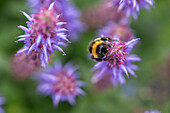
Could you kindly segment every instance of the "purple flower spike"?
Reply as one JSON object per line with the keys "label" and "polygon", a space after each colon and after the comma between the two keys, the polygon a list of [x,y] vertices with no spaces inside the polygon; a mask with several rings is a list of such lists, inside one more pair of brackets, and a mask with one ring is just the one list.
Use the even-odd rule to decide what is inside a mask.
{"label": "purple flower spike", "polygon": [[150,8],[150,4],[153,8],[154,2],[154,0],[114,0],[113,3],[114,6],[118,6],[118,11],[119,11],[123,10],[125,13],[127,17],[132,16],[136,19],[137,19],[137,13],[139,13],[141,8],[144,8],[149,10]]}
{"label": "purple flower spike", "polygon": [[67,35],[64,33],[67,31],[66,29],[61,27],[63,25],[67,23],[60,21],[60,14],[59,16],[56,12],[55,14],[55,10],[53,6],[56,4],[52,3],[49,7],[50,8],[44,8],[38,13],[36,13],[31,16],[30,16],[26,13],[22,11],[21,11],[26,17],[29,21],[26,22],[28,27],[28,28],[21,26],[18,27],[25,31],[25,34],[23,35],[18,36],[17,38],[20,38],[16,41],[24,41],[25,45],[24,47],[17,52],[17,54],[23,53],[23,52],[28,54],[28,55],[33,51],[40,52],[41,66],[46,67],[48,64],[49,57],[52,53],[53,55],[54,50],[58,50],[64,54],[62,55],[65,55],[64,51],[59,47],[59,45],[63,45],[65,41],[69,43],[71,42],[67,39]]}
{"label": "purple flower spike", "polygon": [[150,111],[146,111],[143,113],[162,113],[160,111],[156,110],[152,110]]}
{"label": "purple flower spike", "polygon": [[111,42],[110,46],[108,48],[109,50],[108,54],[103,58],[108,60],[100,62],[98,62],[92,69],[92,71],[95,71],[95,73],[93,77],[92,78],[92,82],[95,83],[99,81],[105,77],[107,75],[111,75],[110,79],[113,85],[113,86],[117,86],[118,83],[123,84],[126,82],[124,74],[126,74],[129,79],[129,73],[135,77],[136,77],[135,72],[133,72],[139,68],[136,65],[132,64],[135,61],[139,61],[141,60],[138,56],[134,55],[130,55],[130,53],[134,45],[138,42],[139,38],[135,39],[133,39],[129,41],[124,43],[120,41],[121,40]]}
{"label": "purple flower spike", "polygon": [[60,100],[61,101],[68,101],[71,105],[75,104],[75,98],[76,96],[82,94],[80,95],[85,95],[85,93],[80,87],[84,86],[84,82],[77,80],[77,79],[79,75],[75,72],[77,69],[78,68],[71,65],[73,64],[69,63],[67,63],[62,69],[62,64],[59,62],[55,62],[55,63],[54,67],[51,67],[45,71],[40,73],[38,78],[39,82],[38,91],[46,95],[48,95],[52,96],[53,101],[55,106],[57,106]]}
{"label": "purple flower spike", "polygon": [[69,0],[35,0],[37,1],[33,0],[28,0],[28,3],[32,10],[30,11],[34,13],[37,12],[39,12],[42,6],[43,7],[47,7],[53,2],[55,2],[54,9],[55,7],[55,12],[63,14],[61,16],[61,20],[67,23],[67,24],[63,26],[64,28],[68,29],[68,32],[67,32],[70,37],[71,40],[75,40],[79,37],[78,36],[79,33],[84,31],[85,30],[84,28],[84,24],[79,20],[80,18],[81,13],[80,12]]}

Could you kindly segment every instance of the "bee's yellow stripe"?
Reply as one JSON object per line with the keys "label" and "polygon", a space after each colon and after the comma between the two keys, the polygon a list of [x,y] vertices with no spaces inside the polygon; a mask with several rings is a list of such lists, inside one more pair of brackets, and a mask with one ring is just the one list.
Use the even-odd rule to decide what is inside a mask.
{"label": "bee's yellow stripe", "polygon": [[92,49],[92,53],[95,59],[96,58],[98,57],[96,52],[97,46],[101,44],[103,41],[97,41],[99,42],[95,42],[93,45]]}

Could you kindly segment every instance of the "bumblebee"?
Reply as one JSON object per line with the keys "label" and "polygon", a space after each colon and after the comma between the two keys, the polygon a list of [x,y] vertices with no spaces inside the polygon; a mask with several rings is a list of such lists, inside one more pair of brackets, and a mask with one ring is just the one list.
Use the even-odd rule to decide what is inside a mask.
{"label": "bumblebee", "polygon": [[104,58],[105,54],[106,56],[109,50],[108,49],[108,48],[110,45],[109,41],[110,42],[112,42],[112,39],[108,37],[100,37],[90,42],[89,47],[89,51],[92,55],[91,58],[97,60],[95,61],[100,61],[106,60],[108,59]]}

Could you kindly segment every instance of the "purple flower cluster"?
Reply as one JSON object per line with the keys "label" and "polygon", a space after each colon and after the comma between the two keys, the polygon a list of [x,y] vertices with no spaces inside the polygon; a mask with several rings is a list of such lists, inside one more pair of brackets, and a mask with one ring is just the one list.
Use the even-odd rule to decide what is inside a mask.
{"label": "purple flower cluster", "polygon": [[58,50],[64,53],[62,54],[65,55],[64,51],[58,46],[60,45],[64,45],[64,46],[68,45],[63,41],[71,42],[67,39],[67,36],[65,32],[68,30],[62,27],[61,26],[66,23],[61,21],[60,20],[60,15],[56,13],[54,7],[53,7],[55,3],[53,3],[48,7],[50,8],[44,8],[38,13],[36,13],[31,16],[22,11],[21,11],[26,17],[29,21],[26,22],[28,27],[20,26],[18,27],[25,31],[25,34],[23,35],[18,36],[17,38],[20,38],[16,41],[24,41],[25,45],[24,47],[17,52],[17,54],[23,53],[23,52],[28,54],[29,55],[30,53],[35,51],[40,53],[41,65],[45,68],[48,64],[49,57],[52,53],[53,55],[54,50]]}
{"label": "purple flower cluster", "polygon": [[[29,73],[36,71],[40,69],[40,65],[46,68],[37,74],[38,87],[37,90],[41,93],[47,96],[51,96],[55,106],[59,106],[58,105],[60,101],[68,101],[71,105],[75,104],[75,100],[78,95],[85,95],[85,92],[80,88],[86,85],[85,83],[78,79],[79,75],[76,71],[78,67],[73,66],[71,62],[67,63],[64,67],[59,61],[55,62],[53,67],[48,66],[51,56],[55,50],[58,50],[64,54],[62,55],[66,55],[63,50],[60,46],[67,46],[67,43],[71,43],[68,38],[69,36],[71,40],[77,39],[78,33],[83,31],[83,23],[79,21],[80,13],[76,8],[70,1],[66,0],[28,0],[28,4],[30,5],[32,14],[31,16],[26,13],[21,11],[28,20],[26,23],[28,27],[21,26],[17,26],[26,32],[24,34],[17,37],[19,39],[15,42],[22,41],[26,44],[18,51],[13,63],[13,67],[15,68],[16,72],[23,71],[19,76],[25,78],[31,74]],[[99,31],[105,39],[99,38],[90,45],[96,44],[96,46],[89,49],[93,49],[96,48],[96,51],[100,49],[104,54],[102,58],[101,57],[101,62],[97,62],[92,69],[94,73],[92,78],[92,82],[96,84],[99,83],[96,89],[105,89],[111,86],[115,87],[119,84],[125,84],[126,78],[130,78],[129,73],[134,77],[136,77],[135,71],[138,69],[138,66],[134,65],[133,62],[142,61],[137,55],[131,53],[134,46],[140,39],[135,37],[130,28],[128,24],[128,19],[123,17],[125,16],[125,13],[127,17],[132,16],[137,20],[137,13],[139,13],[141,8],[149,9],[151,4],[152,7],[155,1],[151,0],[111,0],[111,5],[109,7],[110,1],[105,3],[105,5],[101,5],[101,8],[96,10],[99,14],[98,18],[109,14],[111,16],[98,22],[102,26],[110,21],[112,22],[110,24]],[[100,15],[101,11],[106,12],[112,10],[113,9],[116,11],[113,15],[111,12]],[[151,111],[145,111],[145,113],[161,113],[152,109]],[[95,56],[99,57],[98,52],[90,52],[93,54],[98,54]],[[98,48],[104,45],[104,49]],[[114,18],[116,22],[111,21]],[[0,107],[1,105],[1,97],[0,99]],[[96,18],[93,20],[96,22]],[[118,8],[119,13],[117,13]],[[103,86],[102,88],[99,86]],[[0,112],[1,113],[1,107]]]}
{"label": "purple flower cluster", "polygon": [[45,71],[40,73],[38,78],[39,82],[38,91],[46,95],[48,95],[52,96],[53,101],[55,106],[57,106],[60,100],[61,101],[67,101],[71,104],[74,104],[75,102],[75,98],[76,96],[82,94],[80,95],[85,95],[85,93],[80,87],[84,86],[84,82],[76,79],[79,77],[79,74],[75,72],[77,69],[77,67],[73,66],[70,62],[68,63],[62,68],[62,64],[59,62],[55,62],[55,63],[54,67],[50,67],[46,70]]}
{"label": "purple flower cluster", "polygon": [[92,69],[92,71],[95,71],[95,73],[92,79],[92,82],[95,83],[102,79],[105,75],[110,74],[111,76],[111,81],[114,86],[117,86],[118,83],[123,84],[125,83],[125,78],[124,73],[126,74],[129,79],[129,75],[128,73],[132,74],[134,77],[136,76],[134,72],[134,70],[136,70],[139,68],[136,65],[132,64],[135,61],[140,61],[140,58],[138,56],[134,55],[130,55],[130,51],[131,52],[134,45],[138,42],[139,38],[136,39],[133,39],[129,41],[124,43],[120,41],[115,41],[111,42],[111,47],[110,45],[108,55],[105,56],[106,60],[107,58],[108,60],[100,62],[97,63]]}
{"label": "purple flower cluster", "polygon": [[[103,57],[103,61],[97,63],[92,69],[95,73],[93,77],[92,78],[92,82],[96,84],[101,82],[102,81],[107,80],[109,84],[110,82],[114,85],[112,86],[116,86],[119,84],[117,83],[124,84],[126,81],[124,74],[126,74],[129,79],[129,73],[135,77],[136,76],[134,71],[138,69],[138,67],[132,63],[136,61],[141,61],[141,59],[136,55],[131,55],[130,52],[131,52],[134,45],[138,42],[139,38],[135,38],[134,34],[133,33],[128,24],[128,18],[122,18],[116,23],[117,22],[108,21],[108,25],[104,27],[105,28],[99,30],[99,34],[102,34],[102,37],[110,37],[113,41],[108,43],[107,51],[108,51],[106,55]],[[137,15],[140,11],[141,8],[149,9],[151,5],[153,8],[154,2],[154,0],[110,0],[112,1],[107,4],[107,7],[111,5],[118,9],[118,11],[122,13],[123,11],[126,15],[126,17],[128,17],[132,16],[136,19],[137,19]],[[110,81],[108,81],[108,78],[110,78]]]}
{"label": "purple flower cluster", "polygon": [[150,9],[150,4],[153,8],[154,2],[154,0],[113,0],[113,4],[114,6],[118,6],[118,11],[119,11],[123,10],[127,17],[133,16],[136,20],[137,18],[137,13],[139,13],[141,8]]}
{"label": "purple flower cluster", "polygon": [[[30,1],[30,3],[33,8],[34,13],[30,17],[26,12],[21,11],[25,16],[29,20],[25,23],[27,23],[27,27],[21,26],[17,26],[26,32],[24,33],[26,34],[16,37],[19,38],[16,42],[20,41],[24,41],[25,45],[17,53],[17,55],[14,60],[14,65],[17,64],[17,67],[13,66],[16,72],[22,72],[21,76],[25,78],[30,75],[30,73],[36,70],[36,71],[41,67],[39,66],[47,67],[51,56],[55,50],[59,50],[61,52],[65,55],[64,51],[58,46],[67,46],[67,43],[71,43],[68,38],[69,31],[75,39],[77,36],[77,32],[81,31],[82,23],[78,21],[79,13],[75,7],[68,1],[60,0],[51,0],[47,1],[43,0],[36,1]],[[54,67],[50,67],[39,73],[38,80],[39,82],[38,91],[46,95],[52,96],[53,101],[56,106],[58,105],[59,101],[67,101],[71,104],[75,104],[75,97],[78,95],[85,95],[85,93],[80,87],[84,86],[84,82],[77,80],[79,74],[75,72],[78,69],[70,63],[67,63],[63,68],[61,62],[56,62]],[[37,61],[39,65],[37,66],[38,69],[35,68]]]}
{"label": "purple flower cluster", "polygon": [[53,2],[55,2],[54,9],[55,7],[55,12],[63,15],[61,15],[61,20],[67,23],[67,24],[62,27],[66,28],[68,31],[68,35],[69,35],[71,40],[76,40],[78,38],[78,34],[83,31],[84,31],[84,24],[79,20],[80,18],[81,13],[80,12],[70,1],[66,0],[35,0],[37,1],[33,0],[28,0],[28,3],[32,10],[30,11],[33,13],[38,12],[40,11],[42,7],[47,7]]}

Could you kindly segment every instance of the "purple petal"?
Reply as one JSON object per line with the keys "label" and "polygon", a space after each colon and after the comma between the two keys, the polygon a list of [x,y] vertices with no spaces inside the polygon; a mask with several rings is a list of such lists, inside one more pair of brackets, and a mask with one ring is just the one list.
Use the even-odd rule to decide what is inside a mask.
{"label": "purple petal", "polygon": [[124,71],[128,78],[129,78],[128,72],[125,66],[124,65],[120,65],[120,68]]}
{"label": "purple petal", "polygon": [[47,42],[50,48],[51,48],[51,38],[49,36],[47,39]]}
{"label": "purple petal", "polygon": [[19,38],[23,37],[26,38],[31,36],[28,34],[26,35],[21,35],[15,38]]}
{"label": "purple petal", "polygon": [[34,43],[29,49],[27,53],[28,56],[32,50],[35,49],[36,44]]}
{"label": "purple petal", "polygon": [[23,11],[19,11],[22,12],[29,21],[32,21],[32,19],[28,14]]}
{"label": "purple petal", "polygon": [[61,96],[59,94],[55,94],[51,97],[53,98],[53,103],[54,101],[55,106],[58,106],[58,104],[60,100]]}
{"label": "purple petal", "polygon": [[139,38],[135,38],[137,39],[133,39],[127,42],[126,45],[129,47],[133,46],[141,39]]}
{"label": "purple petal", "polygon": [[135,73],[131,68],[127,67],[128,72],[135,77],[136,77],[136,74]]}
{"label": "purple petal", "polygon": [[69,45],[63,42],[58,42],[58,45],[66,46]]}
{"label": "purple petal", "polygon": [[17,54],[19,54],[25,52],[30,48],[27,47],[25,47],[23,48],[18,51],[17,50]]}
{"label": "purple petal", "polygon": [[68,31],[68,30],[64,28],[61,28],[57,30],[57,32],[61,32]]}
{"label": "purple petal", "polygon": [[102,80],[102,76],[104,72],[105,72],[107,68],[105,67],[103,68],[99,71],[95,73],[91,80],[92,80],[93,83],[95,83],[99,81],[101,78]]}
{"label": "purple petal", "polygon": [[133,8],[137,7],[136,6],[136,0],[133,0]]}
{"label": "purple petal", "polygon": [[48,9],[49,10],[51,10],[54,6],[55,2],[54,2],[52,3],[51,3]]}
{"label": "purple petal", "polygon": [[58,36],[64,40],[66,40],[68,43],[72,43],[65,37],[67,36],[63,33],[57,33],[57,37]]}
{"label": "purple petal", "polygon": [[47,73],[43,73],[40,75],[40,79],[42,79],[44,81],[52,82],[53,83],[58,81],[58,78],[52,74]]}
{"label": "purple petal", "polygon": [[56,45],[53,45],[53,47],[63,53],[63,55],[66,55],[64,51],[62,50],[63,49]]}
{"label": "purple petal", "polygon": [[121,72],[119,72],[118,79],[118,80],[120,83],[122,85],[126,83],[126,79],[124,77]]}
{"label": "purple petal", "polygon": [[55,25],[60,26],[66,24],[66,22],[59,22]]}
{"label": "purple petal", "polygon": [[44,59],[44,57],[43,52],[40,56],[41,61],[41,65],[42,67],[46,67],[47,65]]}
{"label": "purple petal", "polygon": [[21,38],[16,41],[15,40],[16,44],[18,41],[24,41],[25,39],[26,38]]}
{"label": "purple petal", "polygon": [[85,86],[85,83],[81,81],[77,80],[76,83],[77,85],[81,87],[81,86]]}
{"label": "purple petal", "polygon": [[68,100],[71,105],[74,105],[75,104],[75,100],[73,96],[68,96]]}
{"label": "purple petal", "polygon": [[130,55],[125,59],[128,61],[133,61],[131,62],[136,61],[141,61],[140,57],[139,57],[136,55]]}
{"label": "purple petal", "polygon": [[39,35],[36,40],[37,47],[38,47],[41,41],[42,37],[43,36]]}
{"label": "purple petal", "polygon": [[52,86],[50,84],[46,83],[47,84],[42,84],[37,87],[39,88],[37,88],[39,92],[42,92],[48,95],[52,92]]}
{"label": "purple petal", "polygon": [[20,25],[20,26],[17,27],[20,28],[26,32],[29,32],[29,29],[25,27]]}
{"label": "purple petal", "polygon": [[48,59],[47,50],[45,45],[43,45],[43,51],[45,56],[45,60],[48,65]]}
{"label": "purple petal", "polygon": [[146,2],[152,6],[153,6],[153,3],[155,3],[151,0],[145,0]]}
{"label": "purple petal", "polygon": [[76,89],[77,93],[85,96],[86,94],[81,88],[77,87]]}

